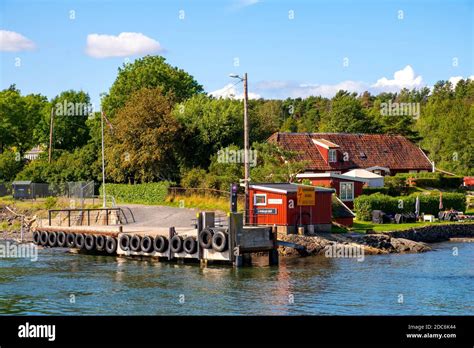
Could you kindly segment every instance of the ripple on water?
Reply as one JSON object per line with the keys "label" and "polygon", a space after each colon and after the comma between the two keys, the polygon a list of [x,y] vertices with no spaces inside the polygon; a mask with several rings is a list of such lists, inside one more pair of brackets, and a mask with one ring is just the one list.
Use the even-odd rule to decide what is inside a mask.
{"label": "ripple on water", "polygon": [[[58,249],[40,249],[37,263],[26,259],[0,259],[0,313],[23,315],[39,314],[44,315],[58,314],[113,315],[243,315],[247,314],[280,315],[316,314],[321,315],[387,315],[440,314],[455,315],[472,314],[474,310],[474,243],[444,243],[435,246],[437,251],[422,254],[386,255],[366,256],[362,263],[352,259],[328,259],[324,257],[313,257],[282,260],[280,267],[260,267],[236,269],[225,266],[211,266],[203,269],[197,265],[177,265],[148,260],[136,260],[110,257],[70,254]],[[453,247],[458,248],[458,256],[453,255]],[[404,303],[398,303],[401,294]]]}

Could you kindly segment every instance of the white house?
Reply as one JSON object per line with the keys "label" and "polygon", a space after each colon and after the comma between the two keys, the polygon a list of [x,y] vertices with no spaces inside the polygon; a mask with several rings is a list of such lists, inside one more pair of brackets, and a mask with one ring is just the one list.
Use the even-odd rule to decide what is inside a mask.
{"label": "white house", "polygon": [[384,177],[364,169],[354,169],[350,171],[343,174],[346,176],[348,176],[364,180],[370,188],[371,187],[383,187],[384,185]]}

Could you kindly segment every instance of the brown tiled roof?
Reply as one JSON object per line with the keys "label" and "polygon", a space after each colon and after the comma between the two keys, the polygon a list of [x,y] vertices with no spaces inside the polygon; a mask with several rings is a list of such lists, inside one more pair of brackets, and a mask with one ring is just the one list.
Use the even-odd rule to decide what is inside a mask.
{"label": "brown tiled roof", "polygon": [[[376,166],[387,167],[393,170],[431,170],[433,167],[420,148],[402,136],[396,135],[370,134],[325,133],[274,133],[267,141],[275,143],[283,149],[297,152],[296,160],[303,161],[307,161],[309,164],[306,170],[310,171],[349,170],[355,168],[366,168]],[[340,146],[338,157],[341,159],[344,153],[348,154],[348,161],[341,161],[327,164],[312,139],[324,139]]]}

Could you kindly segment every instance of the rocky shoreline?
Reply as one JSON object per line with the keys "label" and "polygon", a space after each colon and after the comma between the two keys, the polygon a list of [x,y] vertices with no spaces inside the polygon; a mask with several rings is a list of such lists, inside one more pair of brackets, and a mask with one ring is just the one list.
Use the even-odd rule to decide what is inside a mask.
{"label": "rocky shoreline", "polygon": [[279,246],[279,254],[282,256],[297,256],[324,255],[329,248],[338,247],[342,249],[358,248],[363,249],[365,255],[396,253],[415,253],[426,252],[432,250],[428,244],[432,243],[448,241],[452,239],[456,241],[474,241],[474,224],[443,224],[409,229],[409,230],[380,233],[362,234],[352,233],[340,234],[322,233],[312,236],[288,235],[282,235],[277,238],[282,241],[296,244],[303,247],[298,250],[288,246]]}

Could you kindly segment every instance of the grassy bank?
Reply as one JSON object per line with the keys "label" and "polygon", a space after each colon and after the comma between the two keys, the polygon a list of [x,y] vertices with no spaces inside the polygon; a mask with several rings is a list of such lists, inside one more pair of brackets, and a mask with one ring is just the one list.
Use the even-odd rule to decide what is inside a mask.
{"label": "grassy bank", "polygon": [[[452,222],[446,221],[430,223],[431,222],[417,222],[413,223],[391,224],[376,224],[369,222],[364,221],[354,220],[354,223],[351,229],[354,232],[364,232],[364,234],[366,230],[372,230],[376,232],[385,232],[405,230],[412,228],[418,228],[426,226],[434,225],[438,225],[461,224],[458,222]],[[468,223],[474,224],[474,222],[463,222]]]}

